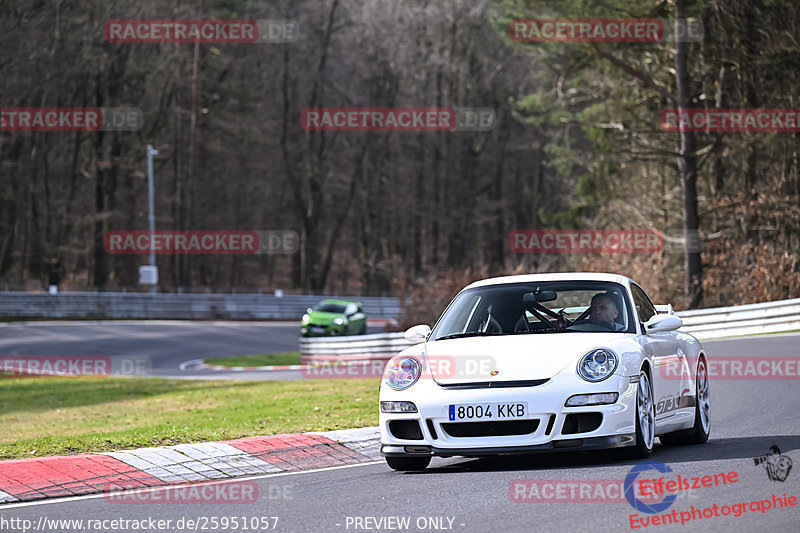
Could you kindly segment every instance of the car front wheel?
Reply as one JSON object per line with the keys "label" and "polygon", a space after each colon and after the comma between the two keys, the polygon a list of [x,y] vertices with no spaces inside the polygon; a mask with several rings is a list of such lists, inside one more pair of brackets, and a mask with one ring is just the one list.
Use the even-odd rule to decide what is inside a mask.
{"label": "car front wheel", "polygon": [[637,389],[636,410],[635,422],[636,428],[636,443],[633,447],[625,448],[625,455],[631,458],[642,459],[649,457],[652,453],[654,444],[655,418],[652,388],[648,375],[643,369],[640,373],[639,382]]}
{"label": "car front wheel", "polygon": [[424,470],[431,462],[431,457],[385,457],[386,461],[389,467],[397,471],[415,471]]}

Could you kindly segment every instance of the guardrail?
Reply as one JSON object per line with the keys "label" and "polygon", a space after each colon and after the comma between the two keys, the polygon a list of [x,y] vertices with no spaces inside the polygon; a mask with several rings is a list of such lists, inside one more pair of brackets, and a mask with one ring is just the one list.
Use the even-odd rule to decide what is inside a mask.
{"label": "guardrail", "polygon": [[796,330],[800,330],[800,298],[794,299],[763,303],[742,305],[722,308],[713,308],[678,312],[674,313],[681,318],[684,324],[681,330],[702,340],[732,336],[765,333],[775,333]]}
{"label": "guardrail", "polygon": [[[326,297],[310,295],[285,295],[279,298],[271,294],[211,294],[135,293],[94,293],[64,292],[53,295],[46,293],[0,292],[0,320],[18,319],[163,319],[238,320],[281,319],[298,320],[307,309]],[[396,298],[386,297],[344,297],[360,301],[367,316],[371,318],[396,318],[401,312]]]}
{"label": "guardrail", "polygon": [[[718,308],[674,312],[669,304],[656,306],[658,311],[666,313],[671,312],[681,318],[685,325],[679,330],[688,333],[702,340],[760,333],[774,333],[795,330],[800,330],[800,298],[773,302]],[[305,338],[300,340],[300,352],[304,360],[339,358],[353,359],[383,358],[387,359],[415,343],[405,340],[402,332],[354,337],[326,338]]]}
{"label": "guardrail", "polygon": [[310,359],[322,360],[331,358],[358,359],[388,359],[402,350],[415,344],[405,339],[403,331],[398,333],[386,333],[334,338],[325,337],[317,338],[300,338],[300,353],[305,363]]}

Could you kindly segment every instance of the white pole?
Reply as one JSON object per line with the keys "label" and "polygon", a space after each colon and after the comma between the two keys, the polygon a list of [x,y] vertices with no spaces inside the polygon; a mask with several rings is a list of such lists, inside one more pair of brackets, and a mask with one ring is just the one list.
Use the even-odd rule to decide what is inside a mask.
{"label": "white pole", "polygon": [[[155,254],[152,245],[154,239],[155,227],[154,204],[154,189],[153,166],[153,155],[157,155],[158,151],[148,144],[147,147],[147,160],[149,203],[149,214],[148,218],[149,222],[149,239],[150,245],[149,262],[151,267],[155,267]],[[156,293],[156,287],[152,285],[150,293]]]}
{"label": "white pole", "polygon": [[[153,169],[153,155],[157,155],[159,152],[150,145],[147,145],[147,159],[149,202],[149,226],[150,240],[151,244],[153,241],[155,229],[154,204],[154,192]],[[155,256],[152,245],[149,256],[149,261],[151,266],[155,266]]]}

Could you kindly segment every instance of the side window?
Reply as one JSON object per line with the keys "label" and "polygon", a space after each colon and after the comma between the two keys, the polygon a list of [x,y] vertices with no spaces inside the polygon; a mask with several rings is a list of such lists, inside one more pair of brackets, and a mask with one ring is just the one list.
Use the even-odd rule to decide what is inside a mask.
{"label": "side window", "polygon": [[643,323],[647,322],[650,318],[656,314],[656,311],[649,299],[642,289],[635,285],[631,285],[631,290],[639,319]]}

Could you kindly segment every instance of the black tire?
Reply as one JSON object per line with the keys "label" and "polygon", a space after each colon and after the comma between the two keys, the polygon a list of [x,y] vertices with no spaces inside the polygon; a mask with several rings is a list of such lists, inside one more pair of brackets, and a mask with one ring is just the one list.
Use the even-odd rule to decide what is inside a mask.
{"label": "black tire", "polygon": [[[710,434],[710,404],[709,387],[706,363],[704,359],[699,360],[696,373],[696,391],[695,414],[694,424],[692,428],[687,430],[682,430],[659,436],[661,443],[666,446],[670,446],[696,444],[701,444],[707,442]],[[702,409],[705,413],[705,418],[708,418],[705,424]]]}
{"label": "black tire", "polygon": [[[643,459],[647,458],[652,454],[655,438],[654,434],[655,428],[655,418],[652,386],[648,374],[643,370],[641,370],[639,384],[637,388],[635,425],[636,427],[636,445],[625,448],[621,451],[624,457],[632,459]],[[652,434],[646,440],[642,426],[640,415],[641,410],[649,411],[649,415],[650,423],[653,427],[647,432]],[[646,405],[640,410],[640,398],[644,397]]]}
{"label": "black tire", "polygon": [[385,457],[386,461],[389,467],[397,471],[417,471],[424,470],[431,463],[431,457]]}

